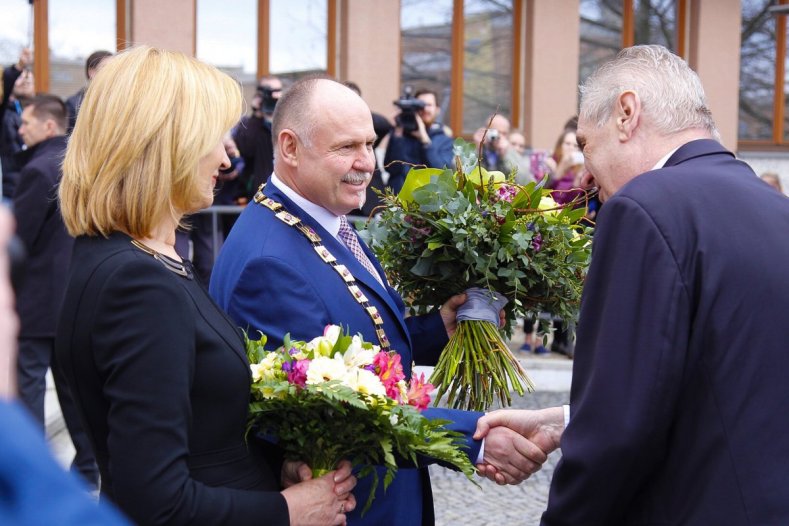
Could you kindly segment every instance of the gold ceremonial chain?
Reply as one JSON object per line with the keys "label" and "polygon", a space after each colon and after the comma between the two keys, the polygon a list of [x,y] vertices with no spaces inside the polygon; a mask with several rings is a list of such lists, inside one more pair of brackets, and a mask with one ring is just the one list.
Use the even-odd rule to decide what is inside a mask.
{"label": "gold ceremonial chain", "polygon": [[357,284],[355,278],[345,266],[337,263],[336,258],[322,245],[320,236],[311,228],[303,223],[300,218],[291,214],[284,209],[282,204],[264,195],[262,191],[263,184],[254,197],[254,202],[262,205],[274,212],[275,217],[287,225],[300,231],[310,242],[313,248],[321,259],[335,270],[344,282],[352,296],[365,310],[371,319],[380,344],[381,351],[390,352],[390,344],[383,327],[384,322],[376,307],[372,305]]}

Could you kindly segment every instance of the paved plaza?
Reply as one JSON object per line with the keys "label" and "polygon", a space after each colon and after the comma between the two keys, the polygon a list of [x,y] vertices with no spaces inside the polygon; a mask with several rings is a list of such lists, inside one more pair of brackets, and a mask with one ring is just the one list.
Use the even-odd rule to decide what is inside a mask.
{"label": "paved plaza", "polygon": [[[436,466],[430,468],[436,516],[436,526],[474,526],[495,525],[499,526],[520,525],[535,526],[539,524],[539,519],[546,506],[549,486],[553,470],[561,455],[558,450],[551,454],[541,470],[519,485],[515,486],[500,486],[487,480],[476,477],[481,487],[477,488],[462,474]],[[569,392],[546,391],[533,393],[514,400],[513,407],[533,409],[564,404],[569,401]]]}

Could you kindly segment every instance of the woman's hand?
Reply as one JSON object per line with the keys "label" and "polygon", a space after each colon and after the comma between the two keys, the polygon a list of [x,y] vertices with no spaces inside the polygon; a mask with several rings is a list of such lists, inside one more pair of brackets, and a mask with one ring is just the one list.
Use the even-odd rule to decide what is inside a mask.
{"label": "woman's hand", "polygon": [[[292,462],[287,468],[283,465],[283,483],[288,477],[292,480],[294,475],[302,478],[301,482],[294,484],[282,491],[288,506],[291,526],[297,526],[346,525],[346,513],[356,508],[356,500],[351,492],[358,480],[352,474],[350,461],[342,461],[336,470],[316,479],[312,479],[311,470],[302,462]],[[286,468],[291,473],[286,477],[285,473]]]}
{"label": "woman's hand", "polygon": [[288,488],[304,481],[312,479],[312,475],[311,470],[307,464],[301,461],[293,461],[287,460],[282,464],[281,476],[281,480],[283,488]]}

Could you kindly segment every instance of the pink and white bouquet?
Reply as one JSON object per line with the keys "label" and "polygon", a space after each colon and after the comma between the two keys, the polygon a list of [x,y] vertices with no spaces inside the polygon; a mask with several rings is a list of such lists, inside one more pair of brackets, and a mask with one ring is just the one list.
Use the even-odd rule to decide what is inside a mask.
{"label": "pink and white bouquet", "polygon": [[265,350],[266,336],[246,342],[252,377],[252,400],[250,404],[250,428],[257,426],[259,432],[276,436],[288,459],[305,461],[317,475],[330,471],[344,458],[361,467],[360,476],[373,475],[373,486],[365,507],[369,507],[379,481],[373,466],[385,467],[384,488],[388,487],[398,468],[396,456],[415,465],[419,456],[430,457],[454,466],[472,480],[474,468],[463,449],[463,436],[444,427],[448,421],[427,419],[420,411],[427,407],[433,387],[420,375],[407,383],[398,353],[381,351],[379,347],[363,340],[360,335],[350,336],[337,325],[328,325],[322,335],[308,341],[291,341],[287,335],[283,345],[274,351]]}

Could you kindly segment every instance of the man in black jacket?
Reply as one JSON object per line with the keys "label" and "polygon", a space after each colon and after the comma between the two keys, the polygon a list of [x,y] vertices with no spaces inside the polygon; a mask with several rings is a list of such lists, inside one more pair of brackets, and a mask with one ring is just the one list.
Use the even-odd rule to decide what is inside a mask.
{"label": "man in black jacket", "polygon": [[495,411],[480,419],[480,431],[490,424],[517,427],[547,453],[561,446],[562,457],[555,469],[542,526],[704,526],[789,525],[789,422],[782,416],[789,403],[786,313],[789,309],[789,248],[785,234],[789,229],[789,201],[759,180],[750,167],[722,146],[699,78],[684,60],[658,45],[628,47],[590,76],[582,87],[576,140],[584,155],[588,181],[598,187],[603,206],[597,216],[592,263],[585,281],[579,320],[569,408],[556,407],[535,411]]}
{"label": "man in black jacket", "polygon": [[[66,105],[68,112],[68,126],[67,131],[69,135],[72,132],[75,125],[80,106],[84,97],[88,85],[84,86],[73,95],[66,100]],[[86,78],[88,83],[98,71],[104,61],[114,55],[108,51],[100,50],[92,53],[86,60],[85,69]]]}
{"label": "man in black jacket", "polygon": [[64,293],[73,240],[67,233],[58,208],[57,190],[61,175],[61,164],[66,148],[67,109],[58,96],[45,94],[34,97],[22,112],[22,122],[19,132],[27,147],[25,151],[19,153],[22,169],[14,197],[14,211],[17,227],[17,235],[24,244],[27,254],[24,274],[18,291],[17,308],[21,324],[19,336],[18,376],[20,399],[43,427],[45,422],[44,405],[47,369],[51,366],[62,412],[76,450],[72,469],[77,470],[94,486],[97,482],[97,470],[88,440],[79,422],[72,400],[53,355],[56,320]]}
{"label": "man in black jacket", "polygon": [[271,123],[275,105],[281,94],[283,85],[279,78],[272,76],[267,76],[260,79],[256,94],[251,103],[252,115],[245,116],[233,131],[233,138],[244,161],[244,168],[238,179],[238,197],[244,199],[239,204],[244,204],[252,199],[260,185],[267,180],[273,171],[273,147],[271,131]]}
{"label": "man in black jacket", "polygon": [[[412,166],[422,166],[434,168],[452,167],[454,159],[453,140],[439,121],[440,107],[436,92],[426,89],[416,90],[414,97],[421,103],[421,109],[401,113],[396,119],[396,125],[390,136],[384,160],[384,165],[389,174],[388,186],[396,193],[402,188],[407,174]],[[404,117],[405,113],[409,115],[408,123]]]}

